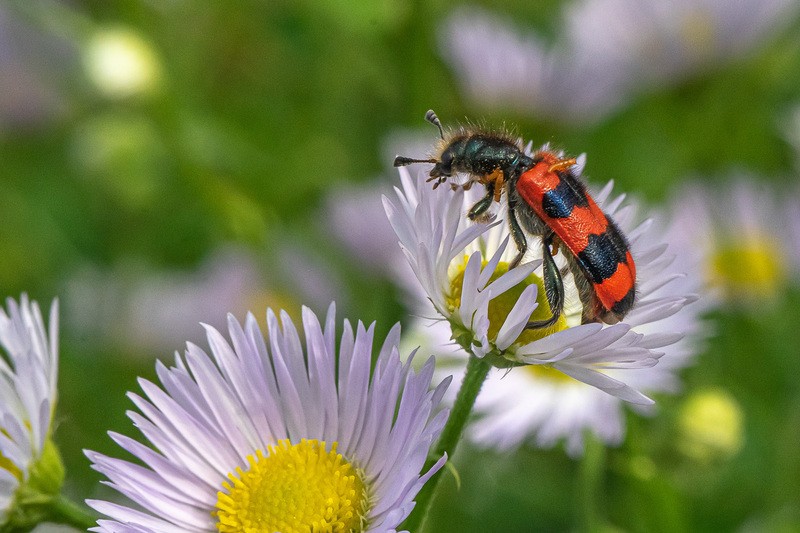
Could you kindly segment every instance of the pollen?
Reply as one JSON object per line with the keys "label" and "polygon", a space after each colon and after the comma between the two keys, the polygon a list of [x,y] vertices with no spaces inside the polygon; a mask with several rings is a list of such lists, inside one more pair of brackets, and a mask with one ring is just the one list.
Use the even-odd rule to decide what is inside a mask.
{"label": "pollen", "polygon": [[305,440],[293,445],[287,440],[282,440],[275,446],[269,446],[266,454],[261,450],[247,457],[247,470],[240,468],[228,474],[229,481],[223,482],[223,490],[219,491],[214,515],[217,520],[217,530],[226,533],[256,533],[363,532],[367,527],[367,517],[370,507],[370,501],[362,472],[337,453],[337,442],[330,445],[330,451],[326,451],[326,443],[315,440]]}
{"label": "pollen", "polygon": [[[553,315],[547,301],[542,278],[532,273],[520,283],[492,299],[488,306],[489,327],[488,336],[491,341],[495,340],[500,329],[522,293],[529,285],[536,284],[538,288],[537,299],[538,305],[531,315],[528,321],[539,321],[548,319]],[[565,318],[562,314],[552,326],[545,328],[524,330],[514,343],[519,345],[526,344],[545,337],[555,332],[568,328]],[[446,300],[453,311],[461,305],[461,295],[466,259],[458,268],[450,281],[450,294]],[[490,279],[490,283],[509,271],[509,262],[500,262]],[[484,261],[483,267],[488,263]]]}

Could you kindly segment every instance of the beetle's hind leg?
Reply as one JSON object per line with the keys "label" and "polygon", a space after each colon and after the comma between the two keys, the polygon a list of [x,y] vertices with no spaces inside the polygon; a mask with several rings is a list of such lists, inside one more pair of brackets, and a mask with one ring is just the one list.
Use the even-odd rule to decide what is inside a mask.
{"label": "beetle's hind leg", "polygon": [[526,238],[517,218],[515,207],[516,205],[514,200],[509,196],[508,207],[508,220],[510,232],[518,251],[518,253],[509,265],[509,270],[514,268],[519,265],[525,254],[528,246]]}
{"label": "beetle's hind leg", "polygon": [[555,261],[551,252],[551,245],[553,245],[554,234],[552,232],[542,239],[543,255],[543,279],[546,297],[552,314],[549,319],[537,321],[531,321],[527,323],[526,329],[538,329],[550,327],[557,322],[563,310],[564,302],[564,289],[562,275]]}

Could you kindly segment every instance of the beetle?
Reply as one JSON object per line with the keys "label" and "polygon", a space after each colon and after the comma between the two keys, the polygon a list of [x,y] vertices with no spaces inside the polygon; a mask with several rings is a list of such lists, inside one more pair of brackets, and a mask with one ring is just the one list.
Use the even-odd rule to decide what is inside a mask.
{"label": "beetle", "polygon": [[420,159],[398,156],[394,160],[395,167],[419,163],[434,163],[427,180],[436,188],[456,174],[467,174],[470,180],[460,187],[468,190],[475,182],[485,185],[486,194],[468,210],[467,217],[473,221],[485,219],[493,203],[499,203],[504,190],[507,198],[507,222],[518,252],[509,267],[515,268],[522,260],[528,248],[526,233],[540,237],[542,242],[543,278],[546,297],[552,313],[549,319],[529,322],[526,327],[532,329],[549,327],[556,323],[564,308],[564,288],[562,274],[553,257],[561,249],[575,281],[582,306],[582,323],[601,322],[612,324],[621,321],[633,306],[636,296],[636,267],[626,237],[612,219],[601,210],[588,192],[576,169],[577,160],[544,149],[529,155],[522,149],[521,142],[505,132],[495,132],[473,127],[460,129],[446,135],[436,114],[430,109],[425,116],[426,120],[438,128],[441,139],[435,157]]}

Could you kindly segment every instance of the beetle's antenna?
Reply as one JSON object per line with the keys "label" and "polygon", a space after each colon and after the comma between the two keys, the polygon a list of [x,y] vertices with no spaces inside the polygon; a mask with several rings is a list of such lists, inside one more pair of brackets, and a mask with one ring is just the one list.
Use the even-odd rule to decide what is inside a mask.
{"label": "beetle's antenna", "polygon": [[401,156],[397,156],[394,161],[393,166],[395,167],[406,166],[415,163],[435,163],[439,162],[435,159],[415,159],[407,157]]}
{"label": "beetle's antenna", "polygon": [[440,137],[444,140],[443,128],[439,119],[435,112],[430,108],[425,115],[425,120],[436,126],[439,129]]}

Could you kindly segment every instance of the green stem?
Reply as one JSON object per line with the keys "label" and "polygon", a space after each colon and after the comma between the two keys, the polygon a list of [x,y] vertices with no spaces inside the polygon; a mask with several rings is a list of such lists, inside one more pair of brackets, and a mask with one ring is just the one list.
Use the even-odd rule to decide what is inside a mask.
{"label": "green stem", "polygon": [[48,520],[55,523],[71,526],[84,531],[91,527],[96,526],[97,517],[87,508],[74,502],[60,494],[52,499],[50,510],[50,514]]}
{"label": "green stem", "polygon": [[[458,443],[465,427],[475,401],[483,383],[488,375],[491,365],[484,359],[471,356],[469,360],[462,384],[438,442],[433,451],[429,456],[423,471],[427,471],[444,453],[448,453],[448,459],[452,460]],[[424,530],[425,522],[429,508],[444,470],[436,472],[422,488],[416,498],[416,506],[404,525],[404,529],[416,533]]]}
{"label": "green stem", "polygon": [[599,531],[602,519],[598,512],[598,496],[602,484],[606,454],[606,449],[602,442],[589,432],[586,432],[584,456],[580,466],[579,489],[579,498],[580,506],[579,515],[582,519],[582,530],[588,532]]}

